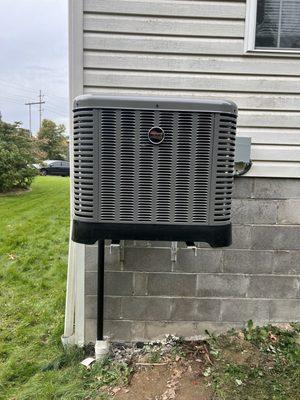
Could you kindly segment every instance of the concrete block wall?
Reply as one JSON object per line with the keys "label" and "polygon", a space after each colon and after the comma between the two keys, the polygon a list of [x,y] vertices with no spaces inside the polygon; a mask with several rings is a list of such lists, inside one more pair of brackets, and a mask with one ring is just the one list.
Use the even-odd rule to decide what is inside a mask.
{"label": "concrete block wall", "polygon": [[[203,334],[205,330],[217,332],[244,325],[247,320],[252,319],[257,323],[299,321],[300,315],[300,179],[249,178],[236,178],[233,205],[233,243],[231,247],[222,249],[212,249],[206,244],[198,244],[197,256],[182,243],[178,243],[177,263],[171,261],[170,242],[126,242],[122,251],[115,249],[110,253],[108,247],[106,253],[106,264],[105,331],[112,339],[125,341],[154,339],[168,333],[190,337]],[[97,250],[96,246],[86,246],[85,299],[85,342],[95,341],[96,332],[96,298],[97,266],[96,262]]]}

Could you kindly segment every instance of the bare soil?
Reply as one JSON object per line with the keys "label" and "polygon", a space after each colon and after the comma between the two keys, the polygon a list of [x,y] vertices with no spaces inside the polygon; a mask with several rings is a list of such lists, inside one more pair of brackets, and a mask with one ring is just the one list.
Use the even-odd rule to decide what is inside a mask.
{"label": "bare soil", "polygon": [[[212,362],[209,353],[208,345],[204,342],[192,342],[184,344],[181,349],[184,353],[184,357],[177,355],[166,355],[160,359],[157,363],[141,363],[137,362],[135,365],[135,371],[127,386],[120,389],[116,394],[115,399],[128,400],[135,400],[139,399],[148,400],[211,400],[213,395],[207,380],[203,374],[205,370]],[[140,364],[150,364],[148,365],[138,365]],[[148,361],[143,359],[142,361]]]}
{"label": "bare soil", "polygon": [[179,400],[212,400],[212,392],[203,378],[199,376],[199,366],[195,362],[193,366],[184,362],[177,362],[164,365],[156,365],[145,367],[139,367],[132,379],[129,386],[123,388],[116,394],[115,399],[128,400],[170,400],[174,399]]}

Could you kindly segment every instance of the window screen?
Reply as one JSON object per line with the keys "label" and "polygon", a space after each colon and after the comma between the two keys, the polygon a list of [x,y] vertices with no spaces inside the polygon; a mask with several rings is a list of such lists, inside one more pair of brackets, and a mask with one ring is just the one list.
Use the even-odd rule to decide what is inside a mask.
{"label": "window screen", "polygon": [[300,48],[300,0],[258,0],[257,5],[256,37],[255,42],[255,48],[282,48],[291,49]]}

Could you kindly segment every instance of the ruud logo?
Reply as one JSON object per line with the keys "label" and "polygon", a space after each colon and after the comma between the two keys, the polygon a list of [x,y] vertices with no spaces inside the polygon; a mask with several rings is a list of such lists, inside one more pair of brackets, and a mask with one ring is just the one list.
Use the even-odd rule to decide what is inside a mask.
{"label": "ruud logo", "polygon": [[159,127],[153,127],[149,130],[148,135],[148,137],[149,141],[153,144],[158,144],[162,143],[165,137],[165,134],[163,129]]}

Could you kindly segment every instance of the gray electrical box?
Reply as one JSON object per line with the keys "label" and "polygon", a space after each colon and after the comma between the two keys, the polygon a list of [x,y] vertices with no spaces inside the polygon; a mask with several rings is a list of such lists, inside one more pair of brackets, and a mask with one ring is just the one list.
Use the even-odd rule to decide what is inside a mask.
{"label": "gray electrical box", "polygon": [[235,139],[236,130],[237,108],[233,102],[224,100],[179,99],[171,98],[98,96],[86,95],[75,99],[74,104],[73,149],[74,197],[73,210],[73,240],[82,243],[90,244],[100,239],[121,240],[125,239],[144,240],[193,241],[207,242],[214,247],[231,245],[231,200],[233,188]]}
{"label": "gray electrical box", "polygon": [[251,138],[249,137],[236,137],[235,161],[235,163],[243,163],[247,164],[250,162],[251,154]]}

